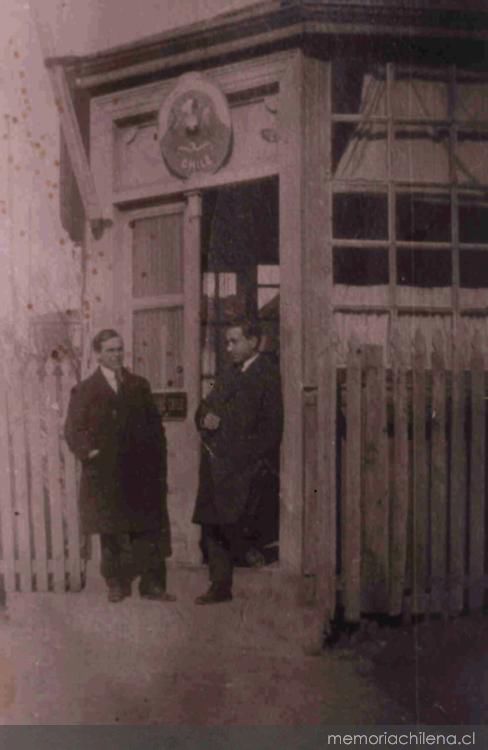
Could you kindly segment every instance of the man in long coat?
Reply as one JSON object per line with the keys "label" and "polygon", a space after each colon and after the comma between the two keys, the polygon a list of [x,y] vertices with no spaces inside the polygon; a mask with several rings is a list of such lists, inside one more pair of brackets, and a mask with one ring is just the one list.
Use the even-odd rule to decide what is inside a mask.
{"label": "man in long coat", "polygon": [[195,601],[200,605],[232,600],[233,563],[245,544],[243,537],[244,526],[249,516],[249,505],[252,500],[253,486],[264,465],[278,472],[279,450],[282,432],[283,411],[279,371],[268,355],[259,353],[261,334],[259,324],[242,320],[230,324],[226,333],[227,349],[233,365],[218,378],[209,396],[201,402],[195,419],[203,444],[199,487],[193,521],[205,527],[211,585],[208,591]]}
{"label": "man in long coat", "polygon": [[93,348],[99,364],[95,372],[72,390],[65,427],[65,436],[70,449],[81,462],[80,512],[82,531],[86,534],[101,534],[101,572],[107,583],[109,601],[118,602],[130,594],[132,580],[140,574],[139,591],[143,598],[171,601],[175,598],[166,593],[166,569],[165,558],[171,554],[170,526],[166,505],[166,443],[164,429],[147,381],[123,368],[124,349],[121,337],[112,328],[98,332],[93,341]]}

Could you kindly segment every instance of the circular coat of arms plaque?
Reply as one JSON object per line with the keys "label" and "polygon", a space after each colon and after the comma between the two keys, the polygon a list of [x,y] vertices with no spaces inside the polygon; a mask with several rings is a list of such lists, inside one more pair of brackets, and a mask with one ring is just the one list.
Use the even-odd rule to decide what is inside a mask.
{"label": "circular coat of arms plaque", "polygon": [[188,178],[199,173],[214,173],[223,165],[230,151],[232,136],[232,128],[231,117],[227,101],[223,93],[212,83],[199,74],[191,73],[182,76],[173,90],[160,108],[158,122],[159,142],[163,158],[170,171],[181,178]]}

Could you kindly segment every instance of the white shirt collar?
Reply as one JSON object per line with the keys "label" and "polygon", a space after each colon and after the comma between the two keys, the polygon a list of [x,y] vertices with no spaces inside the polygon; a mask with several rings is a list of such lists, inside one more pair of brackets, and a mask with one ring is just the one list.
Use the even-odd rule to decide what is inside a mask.
{"label": "white shirt collar", "polygon": [[244,362],[241,368],[241,372],[245,372],[250,366],[258,357],[259,356],[259,352]]}
{"label": "white shirt collar", "polygon": [[100,364],[100,368],[104,376],[108,383],[115,392],[117,392],[117,383],[114,371],[101,365]]}

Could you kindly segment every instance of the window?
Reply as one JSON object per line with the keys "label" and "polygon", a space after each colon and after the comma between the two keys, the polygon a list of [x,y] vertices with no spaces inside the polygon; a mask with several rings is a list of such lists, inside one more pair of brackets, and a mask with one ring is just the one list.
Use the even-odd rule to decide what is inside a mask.
{"label": "window", "polygon": [[181,210],[172,208],[151,216],[136,219],[131,222],[132,234],[132,278],[133,346],[134,370],[148,379],[155,393],[184,388],[183,353],[183,295],[182,218]]}
{"label": "window", "polygon": [[[383,287],[390,291],[383,297],[385,309],[401,309],[404,300],[414,307],[416,298],[432,309],[446,307],[446,293],[452,293],[452,306],[456,313],[463,313],[464,307],[485,307],[488,276],[488,73],[443,67],[431,68],[391,64],[372,65],[359,60],[347,60],[333,62],[331,96],[332,118],[331,162],[333,171],[332,196],[332,241],[335,284],[349,287],[342,299],[355,300],[349,291],[356,286],[362,307],[366,304],[365,287]],[[340,306],[340,294],[335,294],[335,302]],[[371,294],[371,306],[379,295]]]}

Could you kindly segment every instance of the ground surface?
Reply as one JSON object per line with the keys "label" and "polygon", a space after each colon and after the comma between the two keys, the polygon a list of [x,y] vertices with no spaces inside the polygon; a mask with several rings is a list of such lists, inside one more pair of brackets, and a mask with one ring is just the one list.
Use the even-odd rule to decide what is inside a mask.
{"label": "ground surface", "polygon": [[465,620],[462,628],[439,626],[441,630],[378,631],[346,640],[320,656],[305,656],[298,643],[300,634],[273,628],[273,615],[266,602],[257,603],[243,577],[238,583],[234,602],[213,607],[195,607],[193,597],[205,587],[204,577],[181,572],[172,574],[170,589],[179,595],[177,605],[139,601],[137,595],[115,606],[106,602],[103,590],[88,589],[80,594],[17,594],[9,597],[10,622],[0,624],[0,724],[108,724],[273,725],[411,723],[417,715],[423,722],[444,723],[481,722],[488,716],[482,698],[486,694],[488,646],[485,620]]}
{"label": "ground surface", "polygon": [[337,658],[351,659],[361,674],[369,679],[392,699],[403,711],[421,724],[437,725],[454,724],[488,724],[488,617],[484,615],[472,615],[448,620],[431,620],[411,626],[395,629],[368,624],[356,635],[351,638],[342,637],[334,649]]}

